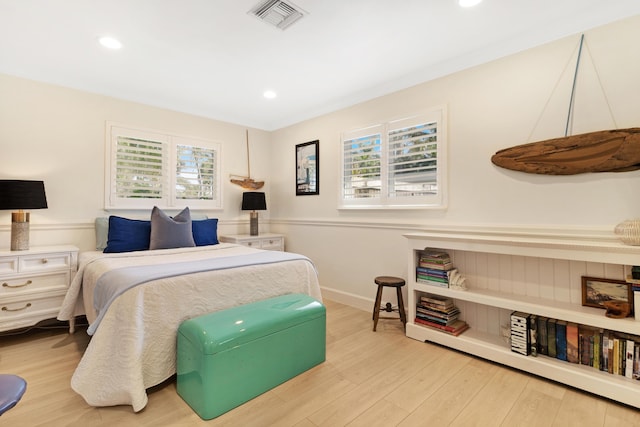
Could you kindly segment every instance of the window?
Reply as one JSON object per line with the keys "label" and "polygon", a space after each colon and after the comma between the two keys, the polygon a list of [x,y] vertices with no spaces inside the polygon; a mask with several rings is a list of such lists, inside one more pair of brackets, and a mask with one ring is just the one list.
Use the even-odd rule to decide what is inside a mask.
{"label": "window", "polygon": [[169,134],[114,125],[107,123],[106,157],[105,209],[147,209],[156,205],[162,208],[180,208],[187,206],[193,209],[212,209],[221,208],[220,179],[220,145],[214,142],[187,138]]}
{"label": "window", "polygon": [[341,204],[341,208],[389,208],[412,207],[445,207],[446,171],[446,143],[444,117],[444,108],[432,112],[343,133],[342,140],[342,150],[343,154]]}

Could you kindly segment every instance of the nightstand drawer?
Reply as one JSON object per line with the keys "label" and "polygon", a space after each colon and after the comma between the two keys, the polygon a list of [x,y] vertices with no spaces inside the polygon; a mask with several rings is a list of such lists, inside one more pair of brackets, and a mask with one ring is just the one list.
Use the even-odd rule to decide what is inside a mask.
{"label": "nightstand drawer", "polygon": [[77,270],[78,248],[71,245],[33,247],[23,251],[0,251],[0,331],[8,330],[31,326],[43,320],[56,318],[70,284],[70,280]]}
{"label": "nightstand drawer", "polygon": [[28,293],[32,291],[36,291],[56,289],[64,290],[68,287],[70,280],[70,275],[69,270],[57,273],[40,275],[25,276],[5,277],[0,280],[0,296],[16,295],[22,293]]}
{"label": "nightstand drawer", "polygon": [[0,274],[4,275],[18,272],[18,257],[17,256],[13,257],[0,257]]}
{"label": "nightstand drawer", "polygon": [[241,242],[240,243],[245,246],[261,249],[261,241],[259,240],[244,240]]}
{"label": "nightstand drawer", "polygon": [[69,270],[71,266],[71,255],[68,253],[52,253],[48,254],[43,254],[23,256],[19,256],[19,272],[32,272],[45,271],[57,269],[61,270],[64,269]]}
{"label": "nightstand drawer", "polygon": [[219,236],[219,240],[222,242],[239,244],[253,248],[267,250],[284,251],[284,236],[279,234],[271,233],[265,233],[257,236],[245,235],[223,235]]}
{"label": "nightstand drawer", "polygon": [[270,238],[264,239],[263,238],[261,247],[262,249],[273,250],[283,250],[283,238],[279,237],[280,238]]}
{"label": "nightstand drawer", "polygon": [[56,317],[65,296],[65,292],[58,292],[39,295],[33,295],[29,297],[17,299],[13,298],[6,301],[0,302],[0,324],[3,330],[8,330],[33,325],[41,320]]}

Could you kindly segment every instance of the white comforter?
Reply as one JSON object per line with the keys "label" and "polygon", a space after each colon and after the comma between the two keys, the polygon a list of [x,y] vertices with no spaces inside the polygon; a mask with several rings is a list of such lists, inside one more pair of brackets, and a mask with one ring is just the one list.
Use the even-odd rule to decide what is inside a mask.
{"label": "white comforter", "polygon": [[[186,319],[214,311],[288,293],[305,293],[321,301],[320,288],[314,266],[307,259],[202,272],[161,279],[142,284],[126,291],[112,303],[94,334],[71,380],[71,387],[92,406],[131,405],[136,413],[147,405],[146,389],[164,381],[175,373],[176,337],[178,326]],[[96,320],[96,313],[93,307],[93,287],[100,276],[110,269],[135,265],[159,264],[212,257],[222,257],[255,252],[259,250],[237,245],[222,243],[216,246],[138,252],[123,254],[107,254],[92,252],[81,254],[79,270],[71,285],[58,319],[67,320],[82,312],[82,305],[90,323]]]}

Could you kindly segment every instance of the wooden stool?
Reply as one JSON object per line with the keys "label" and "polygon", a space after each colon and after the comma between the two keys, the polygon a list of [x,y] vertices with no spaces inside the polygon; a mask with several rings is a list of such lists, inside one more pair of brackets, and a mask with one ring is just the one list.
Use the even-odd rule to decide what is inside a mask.
{"label": "wooden stool", "polygon": [[[374,280],[378,287],[373,313],[373,331],[376,331],[377,323],[379,319],[398,319],[394,317],[383,317],[379,316],[380,311],[385,311],[389,312],[394,311],[399,311],[399,318],[403,324],[403,328],[406,328],[406,315],[403,300],[401,289],[405,284],[405,280],[401,278],[389,276],[377,276]],[[385,287],[395,287],[397,295],[398,309],[392,309],[390,304],[387,304],[387,307],[381,307],[383,288]]]}

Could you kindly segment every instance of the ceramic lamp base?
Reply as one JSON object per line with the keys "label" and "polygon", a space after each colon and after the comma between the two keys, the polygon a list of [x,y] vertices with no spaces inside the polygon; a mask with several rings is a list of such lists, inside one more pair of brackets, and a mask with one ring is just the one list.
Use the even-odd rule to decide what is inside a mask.
{"label": "ceramic lamp base", "polygon": [[250,235],[252,236],[256,236],[259,234],[258,229],[258,213],[257,211],[253,211],[251,212],[250,213]]}
{"label": "ceramic lamp base", "polygon": [[12,215],[11,238],[11,250],[14,251],[29,250],[29,221],[30,215],[26,212],[13,212]]}

